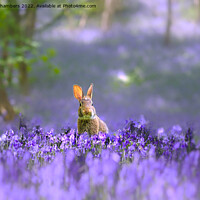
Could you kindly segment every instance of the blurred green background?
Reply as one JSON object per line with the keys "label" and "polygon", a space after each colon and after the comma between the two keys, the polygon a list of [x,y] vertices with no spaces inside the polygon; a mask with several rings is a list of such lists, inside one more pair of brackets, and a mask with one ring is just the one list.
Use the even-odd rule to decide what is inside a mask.
{"label": "blurred green background", "polygon": [[[21,113],[31,122],[49,128],[56,128],[69,125],[76,129],[77,112],[79,104],[73,96],[72,88],[73,84],[80,84],[86,93],[90,83],[94,83],[94,104],[98,114],[108,125],[111,131],[115,131],[123,126],[126,119],[145,120],[155,128],[163,127],[167,129],[178,124],[183,127],[192,126],[199,131],[200,107],[200,95],[199,91],[200,77],[200,0],[155,0],[151,1],[139,0],[106,0],[58,1],[46,0],[40,1],[0,0],[0,126],[2,130],[18,123],[17,114]],[[61,5],[65,4],[79,5],[83,8],[37,8],[37,5],[43,5],[47,4]],[[19,5],[21,8],[10,8],[10,5]]]}

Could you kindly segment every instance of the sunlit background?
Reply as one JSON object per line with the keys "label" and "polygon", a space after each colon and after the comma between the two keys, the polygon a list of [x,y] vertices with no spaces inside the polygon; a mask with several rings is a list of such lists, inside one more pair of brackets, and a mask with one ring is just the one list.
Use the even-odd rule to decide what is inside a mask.
{"label": "sunlit background", "polygon": [[[93,100],[98,116],[106,122],[111,132],[123,127],[126,119],[138,120],[142,119],[148,121],[150,126],[154,129],[161,127],[168,129],[175,125],[179,125],[184,128],[192,125],[197,131],[200,127],[200,95],[199,91],[200,79],[200,0],[155,0],[151,1],[141,0],[92,0],[90,1],[67,1],[73,4],[96,5],[89,8],[71,8],[61,9],[57,8],[19,9],[0,9],[0,51],[1,61],[0,81],[1,85],[0,94],[0,111],[1,115],[0,122],[0,129],[4,129],[10,126],[18,127],[18,117],[13,118],[15,112],[17,116],[22,113],[28,122],[35,123],[47,128],[60,128],[64,126],[70,126],[76,129],[76,121],[78,117],[78,110],[79,104],[73,95],[73,84],[80,84],[85,94],[90,84],[94,82],[94,91]],[[48,1],[58,4],[66,1]],[[2,5],[7,1],[0,1]]]}

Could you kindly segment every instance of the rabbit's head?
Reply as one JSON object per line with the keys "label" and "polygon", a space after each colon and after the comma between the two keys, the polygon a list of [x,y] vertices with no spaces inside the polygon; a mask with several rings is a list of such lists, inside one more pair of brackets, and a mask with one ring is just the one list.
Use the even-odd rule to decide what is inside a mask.
{"label": "rabbit's head", "polygon": [[87,93],[86,97],[83,92],[81,87],[78,85],[73,85],[73,87],[74,97],[78,100],[80,104],[78,112],[79,118],[86,119],[91,119],[95,118],[96,114],[96,111],[93,105],[92,98],[93,88],[93,84],[91,84],[87,92]]}

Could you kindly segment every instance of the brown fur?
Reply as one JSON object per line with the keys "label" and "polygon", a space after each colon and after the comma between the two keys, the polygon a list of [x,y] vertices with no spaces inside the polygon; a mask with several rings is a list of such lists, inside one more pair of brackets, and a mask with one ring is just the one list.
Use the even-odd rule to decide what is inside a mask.
{"label": "brown fur", "polygon": [[104,122],[96,115],[96,111],[93,105],[92,98],[93,88],[93,84],[91,84],[87,92],[87,94],[85,97],[80,86],[76,85],[73,86],[74,94],[75,98],[79,101],[80,105],[78,112],[79,117],[78,120],[78,133],[80,134],[86,132],[91,136],[92,135],[98,134],[100,131],[103,132],[108,133],[108,128],[105,122]]}

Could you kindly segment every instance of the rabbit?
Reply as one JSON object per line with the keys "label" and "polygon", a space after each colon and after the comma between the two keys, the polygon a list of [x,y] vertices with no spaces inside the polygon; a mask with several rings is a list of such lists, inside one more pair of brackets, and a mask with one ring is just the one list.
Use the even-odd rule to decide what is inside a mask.
{"label": "rabbit", "polygon": [[108,128],[105,122],[104,122],[97,116],[96,111],[93,105],[92,97],[93,93],[93,84],[91,84],[87,92],[87,93],[86,97],[83,92],[81,87],[78,85],[73,85],[73,89],[74,97],[79,101],[80,105],[78,111],[78,119],[77,123],[78,127],[78,134],[80,134],[86,132],[91,136],[92,135],[96,135],[100,132],[103,132],[108,133]]}

